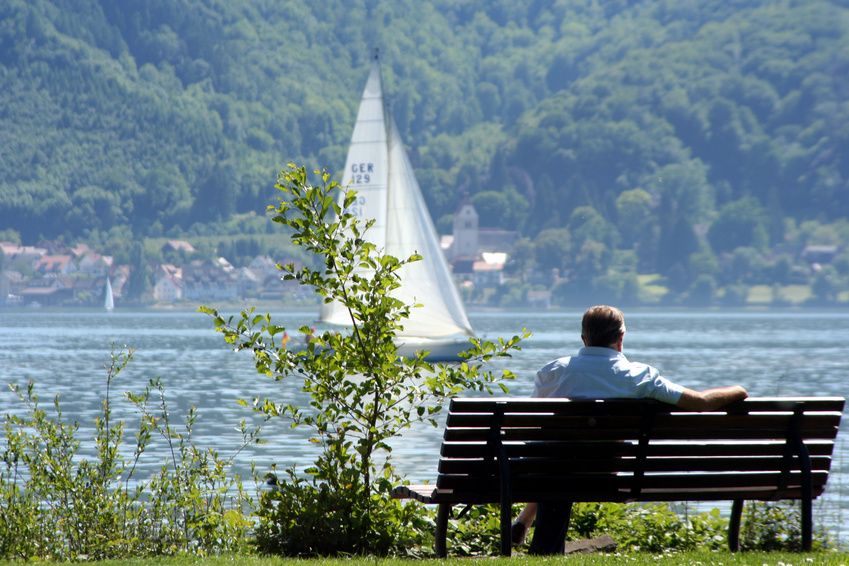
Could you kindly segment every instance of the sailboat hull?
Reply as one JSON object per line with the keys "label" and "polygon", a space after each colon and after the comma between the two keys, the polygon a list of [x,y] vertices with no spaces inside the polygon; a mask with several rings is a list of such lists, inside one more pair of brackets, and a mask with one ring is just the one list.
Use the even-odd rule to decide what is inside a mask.
{"label": "sailboat hull", "polygon": [[405,338],[398,338],[397,345],[399,356],[407,358],[412,357],[419,351],[427,351],[426,361],[431,362],[454,362],[463,360],[458,353],[468,350],[471,346],[468,337],[463,337],[440,339],[414,338]]}
{"label": "sailboat hull", "polygon": [[[398,356],[404,358],[411,358],[421,351],[429,352],[425,357],[426,361],[431,363],[450,362],[457,362],[465,360],[459,354],[471,347],[468,337],[452,337],[443,339],[409,338],[398,338],[396,342]],[[307,340],[301,336],[297,336],[288,341],[285,348],[296,353],[307,349]]]}

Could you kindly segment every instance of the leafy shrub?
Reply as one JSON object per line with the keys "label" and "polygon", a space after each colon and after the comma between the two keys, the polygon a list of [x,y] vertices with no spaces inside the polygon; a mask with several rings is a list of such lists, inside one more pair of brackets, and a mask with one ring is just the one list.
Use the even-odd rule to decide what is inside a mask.
{"label": "leafy shrub", "polygon": [[727,520],[721,518],[718,509],[693,515],[687,514],[682,517],[667,504],[577,503],[573,508],[572,530],[574,538],[588,538],[604,534],[612,536],[620,549],[659,552],[671,550],[721,549],[726,541]]}
{"label": "leafy shrub", "polygon": [[[652,552],[681,551],[700,549],[719,550],[726,544],[727,520],[722,518],[717,510],[683,517],[666,504],[575,503],[572,510],[568,539],[575,540],[596,537],[607,533],[617,542],[619,550]],[[467,555],[492,555],[498,552],[500,544],[500,518],[498,505],[482,505],[472,507],[464,517],[449,522],[449,539],[452,554]],[[522,506],[514,506],[513,517],[517,515]],[[528,535],[526,542],[531,543],[533,530]]]}
{"label": "leafy shrub", "polygon": [[[25,416],[6,416],[3,425],[2,461],[0,465],[0,506],[4,510],[0,528],[0,558],[76,560],[190,552],[205,553],[236,550],[245,546],[251,524],[241,510],[250,503],[238,478],[228,477],[228,463],[211,450],[201,450],[192,441],[192,428],[197,416],[192,408],[182,430],[171,424],[163,386],[155,379],[141,394],[128,395],[141,414],[130,457],[124,456],[125,422],[113,422],[110,395],[111,383],[132,359],[132,351],[112,355],[101,412],[95,423],[95,458],[80,455],[79,424],[64,419],[58,397],[54,398],[52,415],[42,408],[31,381],[25,389],[11,386],[26,407]],[[135,471],[154,434],[164,438],[172,457],[150,481],[136,480]],[[243,428],[246,442],[254,439],[256,433]]]}
{"label": "leafy shrub", "polygon": [[[591,538],[606,534],[611,535],[621,551],[642,551],[656,553],[673,551],[722,550],[727,547],[728,520],[722,517],[718,509],[693,514],[676,510],[668,504],[628,504],[591,502],[573,504],[568,539],[573,540]],[[800,508],[799,502],[746,502],[740,534],[740,549],[750,551],[801,551]],[[452,554],[467,555],[492,555],[498,552],[500,541],[499,509],[497,505],[473,506],[464,518],[450,520],[448,538]],[[825,531],[814,532],[814,547],[822,549],[830,545]],[[520,506],[514,506],[513,517],[519,512]],[[528,544],[532,537],[532,529],[527,538]]]}
{"label": "leafy shrub", "polygon": [[[491,556],[498,553],[500,549],[500,510],[498,505],[492,504],[488,505],[476,505],[469,508],[462,517],[457,517],[449,521],[448,534],[447,539],[450,545],[451,553],[462,556]],[[514,506],[514,517],[521,511],[521,506]],[[458,515],[464,511],[458,512],[456,507],[454,513]]]}
{"label": "leafy shrub", "polygon": [[[740,534],[740,546],[741,550],[766,551],[801,551],[802,547],[801,520],[801,504],[798,500],[793,502],[745,502]],[[823,531],[815,530],[813,534],[813,549],[827,548],[829,544],[827,533]]]}
{"label": "leafy shrub", "polygon": [[[355,497],[369,497],[363,492],[343,492],[333,489],[326,483],[317,483],[298,477],[290,471],[285,481],[276,481],[272,489],[261,496],[257,514],[259,521],[256,531],[256,546],[264,552],[291,556],[389,554],[419,556],[428,552],[420,549],[429,545],[427,539],[434,522],[427,519],[421,505],[392,500],[373,506],[370,518],[363,515],[363,505],[354,505]],[[375,504],[378,496],[372,495]]]}

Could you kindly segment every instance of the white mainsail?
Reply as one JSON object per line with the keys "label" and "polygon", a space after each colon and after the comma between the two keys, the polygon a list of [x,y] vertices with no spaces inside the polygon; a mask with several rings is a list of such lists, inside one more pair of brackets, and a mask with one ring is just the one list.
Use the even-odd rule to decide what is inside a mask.
{"label": "white mainsail", "polygon": [[[424,260],[407,265],[401,269],[401,287],[392,293],[398,299],[408,304],[419,303],[424,306],[412,310],[399,337],[404,344],[429,350],[438,349],[441,343],[450,342],[468,346],[467,338],[474,334],[438,242],[437,236],[419,186],[396,125],[384,106],[379,65],[375,59],[364,90],[351,140],[341,186],[357,190],[357,202],[348,210],[360,218],[376,220],[364,237],[389,254],[402,259],[418,252]],[[351,325],[349,313],[337,302],[322,306],[320,320],[327,323]]]}
{"label": "white mainsail", "polygon": [[108,311],[112,311],[114,308],[114,300],[112,288],[110,279],[107,275],[105,286],[105,291],[104,308]]}

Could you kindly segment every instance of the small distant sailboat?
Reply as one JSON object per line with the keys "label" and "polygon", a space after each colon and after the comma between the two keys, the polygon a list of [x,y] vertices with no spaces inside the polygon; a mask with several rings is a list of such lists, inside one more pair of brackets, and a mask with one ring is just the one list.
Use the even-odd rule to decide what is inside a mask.
{"label": "small distant sailboat", "polygon": [[104,307],[107,312],[111,312],[114,308],[114,297],[110,279],[107,275],[105,286],[105,292]]}
{"label": "small distant sailboat", "polygon": [[[399,354],[406,357],[417,351],[427,350],[430,361],[451,361],[460,359],[458,353],[470,347],[469,339],[474,333],[438,241],[435,229],[395,122],[384,103],[378,57],[376,53],[362,97],[346,160],[341,186],[357,190],[357,201],[347,210],[362,219],[374,219],[375,223],[365,234],[366,238],[388,254],[402,259],[418,252],[424,259],[407,265],[400,271],[401,285],[392,295],[407,304],[422,304],[422,308],[413,308],[397,338]],[[338,303],[329,303],[322,306],[319,321],[339,325],[351,325],[351,320],[347,310]]]}

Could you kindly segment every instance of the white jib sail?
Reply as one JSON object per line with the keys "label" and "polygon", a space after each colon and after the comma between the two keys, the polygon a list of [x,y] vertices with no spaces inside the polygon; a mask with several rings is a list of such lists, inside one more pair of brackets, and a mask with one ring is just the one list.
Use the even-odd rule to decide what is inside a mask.
{"label": "white jib sail", "polygon": [[105,289],[104,308],[108,311],[114,310],[114,298],[110,280],[108,276],[106,280]]}
{"label": "white jib sail", "polygon": [[421,303],[424,307],[412,309],[403,331],[399,335],[405,337],[441,337],[459,334],[474,335],[458,293],[452,279],[448,266],[438,242],[437,235],[413,170],[394,120],[389,117],[389,158],[390,166],[388,211],[386,241],[386,253],[403,259],[416,252],[423,256],[422,260],[404,266],[400,272],[402,284],[392,295],[407,304]]}
{"label": "white jib sail", "polygon": [[[364,237],[389,254],[402,259],[418,252],[424,259],[404,267],[401,272],[401,287],[393,292],[393,296],[408,304],[419,303],[424,307],[412,309],[410,318],[405,323],[401,337],[436,338],[474,334],[439,244],[435,230],[401,139],[393,120],[385,116],[379,65],[374,62],[362,97],[342,179],[342,187],[357,190],[357,202],[348,210],[363,220],[374,218],[375,222]],[[332,324],[351,325],[351,320],[347,310],[337,303],[322,305],[320,320]]]}

